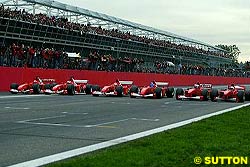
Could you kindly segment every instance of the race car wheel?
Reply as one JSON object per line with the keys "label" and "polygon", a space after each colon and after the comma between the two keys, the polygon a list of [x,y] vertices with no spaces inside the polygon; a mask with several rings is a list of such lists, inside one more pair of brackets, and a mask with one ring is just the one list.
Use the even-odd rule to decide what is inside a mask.
{"label": "race car wheel", "polygon": [[217,89],[212,89],[211,93],[210,94],[210,98],[212,102],[215,102],[217,97],[218,97],[219,94]]}
{"label": "race car wheel", "polygon": [[180,100],[179,97],[180,95],[184,95],[184,90],[181,88],[177,88],[175,95],[176,96],[176,100]]}
{"label": "race car wheel", "polygon": [[13,83],[10,85],[10,89],[18,89],[18,85],[19,86],[17,83]]}
{"label": "race car wheel", "polygon": [[58,84],[54,82],[55,83],[50,84],[50,88],[52,91],[53,87],[54,87]]}
{"label": "race car wheel", "polygon": [[117,86],[115,90],[117,92],[117,96],[120,97],[124,96],[123,95],[123,87],[121,86]]}
{"label": "race car wheel", "polygon": [[246,101],[250,101],[250,90],[249,90],[245,92],[245,99]]}
{"label": "race car wheel", "polygon": [[[101,91],[101,88],[97,85],[93,85],[92,88],[92,92],[97,91]],[[98,96],[100,95],[98,94],[92,94],[92,95],[97,97]]]}
{"label": "race car wheel", "polygon": [[73,84],[68,84],[67,87],[67,91],[68,95],[74,95],[75,93],[75,88]]}
{"label": "race car wheel", "polygon": [[91,92],[92,86],[93,85],[87,84],[85,90],[86,95],[87,94],[91,94],[92,90]]}
{"label": "race car wheel", "polygon": [[130,93],[129,93],[131,98],[137,98],[135,96],[131,96],[131,93],[137,93],[138,95],[139,91],[139,88],[137,86],[133,85],[130,89]]}
{"label": "race car wheel", "polygon": [[51,84],[45,84],[44,89],[46,90],[47,89],[51,89]]}
{"label": "race car wheel", "polygon": [[32,85],[33,93],[35,94],[39,94],[40,92],[40,85],[35,83],[35,84]]}
{"label": "race car wheel", "polygon": [[208,100],[208,90],[207,89],[203,89],[202,92],[203,100],[206,101]]}
{"label": "race car wheel", "polygon": [[168,88],[166,92],[166,96],[169,98],[173,98],[174,96],[174,88],[172,87],[170,88]]}
{"label": "race car wheel", "polygon": [[245,92],[241,90],[239,90],[237,95],[236,102],[244,102],[244,94]]}
{"label": "race car wheel", "polygon": [[[10,85],[10,89],[12,89],[17,90],[19,86],[17,83],[13,83]],[[17,92],[10,92],[13,94],[17,94]]]}
{"label": "race car wheel", "polygon": [[154,92],[157,99],[163,98],[162,97],[162,89],[158,87],[156,87]]}
{"label": "race car wheel", "polygon": [[95,91],[101,91],[101,87],[100,89],[99,85],[93,85],[92,88],[92,92]]}

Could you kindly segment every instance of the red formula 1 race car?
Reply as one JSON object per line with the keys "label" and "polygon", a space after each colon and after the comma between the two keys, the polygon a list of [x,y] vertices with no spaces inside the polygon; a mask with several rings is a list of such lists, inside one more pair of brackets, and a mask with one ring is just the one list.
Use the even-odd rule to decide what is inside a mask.
{"label": "red formula 1 race car", "polygon": [[248,91],[246,91],[246,87],[241,85],[237,86],[233,84],[227,86],[229,87],[223,90],[218,91],[217,89],[212,89],[212,91],[210,95],[211,101],[215,102],[216,101],[218,100],[229,101],[244,102],[245,100],[249,101],[250,99],[250,92]]}
{"label": "red formula 1 race car", "polygon": [[166,97],[171,98],[174,96],[174,88],[170,88],[169,85],[169,83],[165,82],[158,82],[152,81],[149,86],[145,86],[140,88],[137,86],[132,86],[130,90],[130,97],[133,98],[139,97],[148,98],[157,98],[159,99],[166,96]]}
{"label": "red formula 1 race car", "polygon": [[89,83],[88,85],[88,80],[73,80],[75,79],[71,77],[70,80],[65,83],[63,83],[55,85],[50,89],[45,90],[45,94],[52,94],[69,95],[73,95],[77,94],[80,95],[91,94],[91,87],[92,87]]}
{"label": "red formula 1 race car", "polygon": [[183,99],[196,100],[205,101],[209,99],[209,96],[212,88],[212,84],[204,84],[196,83],[193,88],[189,88],[184,91],[184,89],[180,88],[177,89],[175,94],[176,98],[176,100],[185,100]]}
{"label": "red formula 1 race car", "polygon": [[128,95],[129,93],[130,88],[133,83],[133,81],[122,81],[116,80],[116,82],[110,85],[106,86],[104,86],[101,90],[99,86],[96,86],[98,85],[92,87],[92,92],[93,90],[92,95],[95,96],[101,96],[99,95],[108,96],[116,96],[121,97],[125,95]]}
{"label": "red formula 1 race car", "polygon": [[41,79],[38,77],[37,76],[33,82],[27,82],[20,85],[16,83],[12,83],[10,86],[10,92],[13,94],[21,93],[28,94],[37,94],[44,93],[46,89],[50,89],[53,84],[55,83],[55,79]]}

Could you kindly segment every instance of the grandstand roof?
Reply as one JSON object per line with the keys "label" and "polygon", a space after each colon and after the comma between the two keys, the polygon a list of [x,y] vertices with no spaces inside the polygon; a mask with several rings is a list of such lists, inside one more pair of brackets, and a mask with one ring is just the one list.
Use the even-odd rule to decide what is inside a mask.
{"label": "grandstand roof", "polygon": [[[89,17],[94,18],[108,22],[115,24],[121,25],[144,31],[161,35],[187,42],[205,46],[208,48],[212,48],[216,50],[220,50],[225,52],[226,51],[219,48],[209,44],[193,39],[185,37],[166,31],[165,31],[148,26],[147,26],[122,19],[108,15],[96,12],[90,10],[69,5],[52,0],[21,0],[33,4],[37,4],[53,8],[62,10]],[[13,0],[6,0],[8,1],[4,1],[4,2],[11,1]],[[0,2],[2,1],[4,0],[0,0]]]}

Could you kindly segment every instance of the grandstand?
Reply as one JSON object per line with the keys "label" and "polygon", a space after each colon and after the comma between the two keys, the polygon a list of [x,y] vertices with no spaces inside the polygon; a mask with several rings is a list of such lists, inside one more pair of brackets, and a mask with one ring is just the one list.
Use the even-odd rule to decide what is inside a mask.
{"label": "grandstand", "polygon": [[103,55],[111,55],[116,59],[127,59],[131,62],[131,58],[142,61],[144,67],[155,67],[155,62],[171,62],[175,64],[187,64],[200,65],[212,67],[225,67],[232,63],[232,59],[228,57],[226,51],[203,42],[180,36],[175,34],[139,24],[104,14],[50,0],[1,0],[2,8],[0,15],[0,37],[0,45],[7,46],[14,42],[18,41],[27,45],[38,46],[42,48],[53,48],[69,52],[80,52],[82,57],[88,57],[90,53],[97,52]]}

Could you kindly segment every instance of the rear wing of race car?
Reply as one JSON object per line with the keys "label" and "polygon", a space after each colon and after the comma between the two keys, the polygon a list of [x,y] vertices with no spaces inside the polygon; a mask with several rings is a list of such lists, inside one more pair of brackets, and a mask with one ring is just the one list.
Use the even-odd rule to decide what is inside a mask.
{"label": "rear wing of race car", "polygon": [[210,88],[212,88],[212,84],[200,84],[202,88],[212,89]]}
{"label": "rear wing of race car", "polygon": [[40,79],[44,82],[55,82],[55,79]]}
{"label": "rear wing of race car", "polygon": [[76,84],[87,84],[88,82],[88,80],[74,80]]}
{"label": "rear wing of race car", "polygon": [[167,82],[156,82],[156,85],[159,87],[165,87],[169,86],[169,83]]}
{"label": "rear wing of race car", "polygon": [[246,86],[242,85],[237,85],[236,84],[235,89],[242,90],[246,90]]}
{"label": "rear wing of race car", "polygon": [[121,85],[132,85],[133,83],[133,81],[119,81]]}

